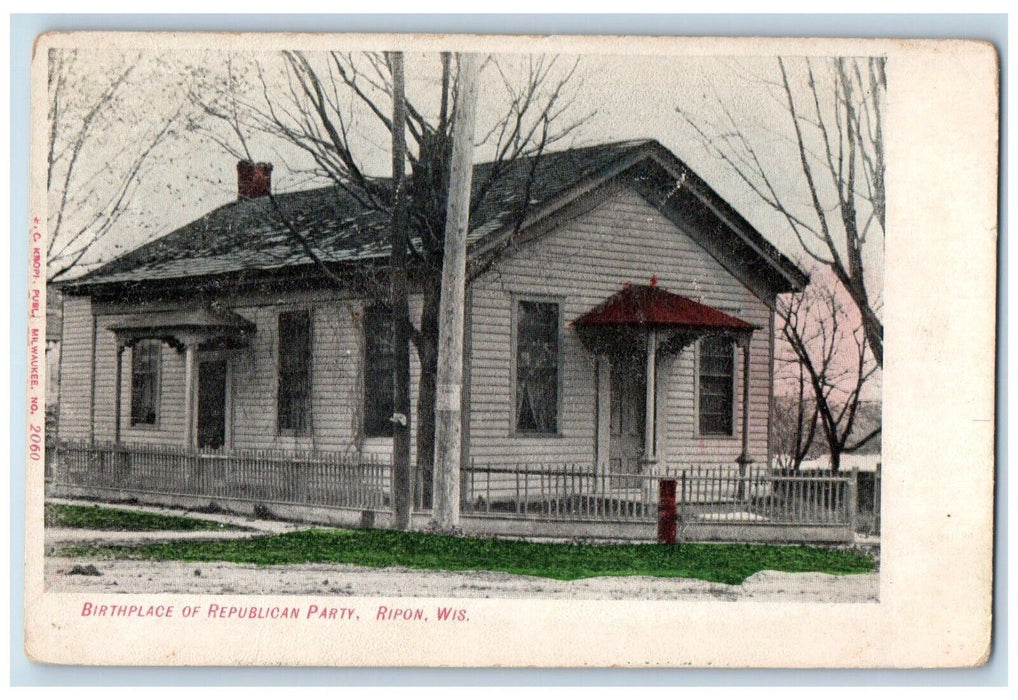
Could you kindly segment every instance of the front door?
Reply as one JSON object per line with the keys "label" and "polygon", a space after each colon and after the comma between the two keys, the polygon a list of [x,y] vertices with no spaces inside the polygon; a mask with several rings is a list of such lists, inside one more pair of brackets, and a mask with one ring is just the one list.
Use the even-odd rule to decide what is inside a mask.
{"label": "front door", "polygon": [[198,382],[197,443],[198,449],[218,449],[224,446],[226,439],[226,414],[227,360],[219,358],[199,361]]}
{"label": "front door", "polygon": [[[644,453],[644,439],[646,396],[645,368],[641,358],[635,356],[611,358],[611,385],[610,389],[611,403],[610,438],[610,470],[616,474],[639,474],[641,470],[641,459]],[[626,486],[629,480],[622,480],[619,485]]]}

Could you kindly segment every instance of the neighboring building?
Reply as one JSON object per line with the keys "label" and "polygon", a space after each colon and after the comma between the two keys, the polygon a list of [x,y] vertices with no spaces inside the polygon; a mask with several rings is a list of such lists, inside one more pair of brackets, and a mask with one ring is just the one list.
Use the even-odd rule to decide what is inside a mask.
{"label": "neighboring building", "polygon": [[[464,464],[491,466],[527,464],[574,465],[610,472],[649,473],[669,467],[753,461],[768,464],[776,294],[802,289],[808,278],[681,161],[654,140],[608,144],[545,154],[533,172],[529,161],[517,161],[473,214],[469,239],[471,264],[486,270],[469,283],[466,312],[464,411]],[[342,189],[325,188],[266,197],[272,166],[241,163],[237,200],[64,286],[60,438],[214,449],[271,449],[388,455],[391,451],[391,352],[387,335],[388,313],[363,290],[386,287],[388,218],[364,210]],[[277,213],[276,205],[333,272],[351,283],[342,289],[320,272]],[[531,200],[521,227],[515,227],[525,191]],[[412,351],[414,406],[420,365]],[[492,166],[475,166],[475,189]],[[420,317],[420,288],[411,298],[412,313]]]}

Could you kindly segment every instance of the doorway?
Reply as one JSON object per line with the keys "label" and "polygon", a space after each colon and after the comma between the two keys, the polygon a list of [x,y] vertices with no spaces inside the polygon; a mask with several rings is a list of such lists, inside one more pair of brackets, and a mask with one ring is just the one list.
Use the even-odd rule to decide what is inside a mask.
{"label": "doorway", "polygon": [[196,434],[196,444],[199,449],[221,449],[226,443],[227,387],[228,365],[226,359],[221,357],[213,357],[200,360],[198,370],[198,398]]}
{"label": "doorway", "polygon": [[[642,470],[642,460],[644,453],[646,406],[646,379],[643,358],[635,355],[611,357],[609,463],[611,474],[640,474]],[[639,479],[612,479],[621,488],[639,487]]]}

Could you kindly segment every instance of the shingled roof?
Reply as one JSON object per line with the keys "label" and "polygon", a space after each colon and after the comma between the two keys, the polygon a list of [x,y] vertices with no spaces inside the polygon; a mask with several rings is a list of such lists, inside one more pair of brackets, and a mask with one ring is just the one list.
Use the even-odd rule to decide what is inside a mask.
{"label": "shingled roof", "polygon": [[[274,195],[275,206],[267,197],[235,201],[218,208],[180,228],[64,285],[71,293],[99,286],[160,280],[166,281],[252,271],[270,271],[315,264],[274,207],[303,235],[319,259],[330,264],[356,263],[389,257],[388,237],[389,218],[384,212],[368,210],[341,187],[332,186]],[[654,140],[615,142],[542,154],[536,165],[527,157],[509,164],[471,217],[470,244],[513,226],[531,175],[528,212],[547,210],[582,185],[608,178],[655,154],[680,161]],[[801,272],[736,213],[753,245],[760,248],[768,262],[805,279]],[[473,184],[476,192],[491,171],[492,162],[475,165]],[[708,188],[723,206],[728,206]]]}

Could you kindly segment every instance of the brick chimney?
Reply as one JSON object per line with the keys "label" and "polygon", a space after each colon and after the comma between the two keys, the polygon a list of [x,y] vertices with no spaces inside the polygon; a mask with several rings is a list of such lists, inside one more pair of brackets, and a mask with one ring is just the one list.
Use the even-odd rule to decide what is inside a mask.
{"label": "brick chimney", "polygon": [[238,181],[238,199],[251,199],[268,196],[271,190],[271,174],[273,167],[271,163],[254,163],[250,161],[239,161],[237,165]]}

